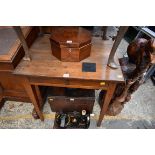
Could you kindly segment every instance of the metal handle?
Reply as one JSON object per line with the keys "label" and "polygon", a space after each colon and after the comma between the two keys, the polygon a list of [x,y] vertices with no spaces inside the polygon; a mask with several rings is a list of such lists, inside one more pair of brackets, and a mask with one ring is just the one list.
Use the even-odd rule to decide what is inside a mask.
{"label": "metal handle", "polygon": [[100,82],[100,85],[103,86],[105,85],[105,82]]}

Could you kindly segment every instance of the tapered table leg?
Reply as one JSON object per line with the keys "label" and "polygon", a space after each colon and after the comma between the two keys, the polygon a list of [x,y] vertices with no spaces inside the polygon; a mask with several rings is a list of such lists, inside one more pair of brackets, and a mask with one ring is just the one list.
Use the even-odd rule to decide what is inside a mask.
{"label": "tapered table leg", "polygon": [[0,83],[0,109],[1,109],[4,103],[3,94],[3,89]]}
{"label": "tapered table leg", "polygon": [[[34,87],[37,97],[39,101],[39,105],[41,108],[42,109],[44,104],[42,96],[38,85],[35,85]],[[32,115],[35,119],[39,119],[39,117],[34,107],[32,114]]]}
{"label": "tapered table leg", "polygon": [[34,106],[36,112],[39,117],[43,122],[44,119],[43,114],[41,110],[41,107],[39,99],[37,95],[37,93],[34,85],[31,85],[28,80],[29,79],[25,79],[23,83],[25,89],[28,95],[31,100],[31,101]]}
{"label": "tapered table leg", "polygon": [[3,107],[5,100],[2,95],[1,93],[0,95],[0,109]]}
{"label": "tapered table leg", "polygon": [[109,87],[106,93],[106,94],[103,105],[101,109],[101,110],[98,122],[97,123],[98,128],[100,126],[102,121],[104,117],[104,115],[105,115],[109,105],[114,93],[116,86],[116,84],[112,83],[108,85],[110,86]]}

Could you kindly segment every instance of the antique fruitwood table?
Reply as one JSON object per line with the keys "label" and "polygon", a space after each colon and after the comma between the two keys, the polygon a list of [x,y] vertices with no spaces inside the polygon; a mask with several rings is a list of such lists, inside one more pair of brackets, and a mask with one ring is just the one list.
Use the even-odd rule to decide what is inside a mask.
{"label": "antique fruitwood table", "polygon": [[[23,84],[28,95],[31,100],[38,115],[41,120],[45,120],[44,119],[41,106],[43,101],[40,91],[39,86],[49,86],[64,87],[73,88],[96,89],[103,89],[107,91],[103,106],[101,109],[97,126],[100,126],[109,104],[115,90],[116,85],[119,83],[123,83],[124,80],[120,65],[117,69],[112,69],[107,66],[109,54],[112,47],[113,43],[112,41],[102,41],[102,39],[94,37],[92,40],[92,48],[90,57],[87,58],[82,61],[78,62],[62,62],[56,58],[52,55],[50,42],[49,35],[45,35],[41,37],[38,37],[32,45],[29,50],[31,54],[31,61],[20,60],[21,61],[14,71],[13,74],[20,76],[22,76]],[[96,72],[82,72],[82,62],[87,62],[96,63]],[[115,62],[119,64],[117,59],[115,56]]]}

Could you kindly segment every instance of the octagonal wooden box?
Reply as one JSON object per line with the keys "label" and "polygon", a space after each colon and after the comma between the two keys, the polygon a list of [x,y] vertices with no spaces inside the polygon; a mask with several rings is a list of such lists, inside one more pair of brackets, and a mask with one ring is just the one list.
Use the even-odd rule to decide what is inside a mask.
{"label": "octagonal wooden box", "polygon": [[87,30],[81,27],[57,27],[53,28],[50,39],[51,44],[52,54],[57,58],[62,61],[69,62],[78,62],[90,56],[91,48],[91,33]]}

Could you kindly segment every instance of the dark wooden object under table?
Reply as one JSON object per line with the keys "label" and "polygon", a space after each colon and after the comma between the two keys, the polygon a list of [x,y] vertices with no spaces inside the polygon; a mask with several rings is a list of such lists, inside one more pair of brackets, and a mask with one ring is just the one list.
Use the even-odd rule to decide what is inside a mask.
{"label": "dark wooden object under table", "polygon": [[95,100],[95,90],[83,89],[70,88],[66,88],[58,87],[60,88],[54,87],[50,87],[48,91],[48,102],[50,105],[52,111],[55,112],[71,112],[75,111],[78,112],[82,112],[82,110],[86,110],[86,112],[91,113],[92,113],[93,108]]}
{"label": "dark wooden object under table", "polygon": [[[62,62],[56,58],[51,54],[51,47],[49,39],[50,35],[45,35],[42,37],[38,37],[31,47],[31,55],[32,61],[21,61],[14,71],[14,75],[25,78],[23,83],[26,91],[30,98],[32,103],[33,103],[37,113],[40,119],[44,120],[43,114],[40,105],[42,101],[39,89],[35,89],[39,86],[50,86],[61,87],[72,88],[95,89],[103,89],[107,91],[104,102],[103,106],[100,113],[99,118],[97,125],[100,126],[103,118],[106,112],[114,92],[115,88],[118,83],[124,83],[124,79],[122,73],[121,68],[116,69],[112,69],[107,66],[109,54],[112,47],[112,40],[107,43],[103,42],[101,38],[92,38],[92,46],[91,53],[90,57],[86,58],[86,59],[79,62]],[[96,63],[96,72],[82,72],[82,62]],[[118,59],[116,58],[116,62],[118,63]]]}

